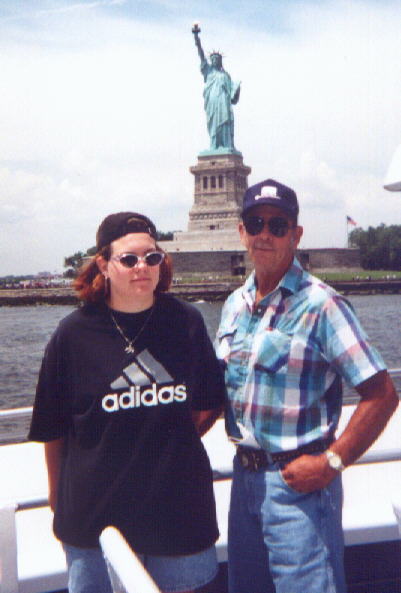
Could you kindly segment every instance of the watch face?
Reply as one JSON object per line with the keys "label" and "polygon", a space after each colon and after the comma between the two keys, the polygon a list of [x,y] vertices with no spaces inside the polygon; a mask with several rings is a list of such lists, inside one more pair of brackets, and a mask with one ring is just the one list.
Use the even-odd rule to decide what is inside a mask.
{"label": "watch face", "polygon": [[335,455],[331,457],[329,461],[330,465],[335,469],[339,469],[341,466],[341,461],[337,455]]}
{"label": "watch face", "polygon": [[340,472],[343,468],[342,460],[341,460],[340,456],[335,453],[331,451],[329,451],[331,452],[327,455],[329,464],[332,468]]}

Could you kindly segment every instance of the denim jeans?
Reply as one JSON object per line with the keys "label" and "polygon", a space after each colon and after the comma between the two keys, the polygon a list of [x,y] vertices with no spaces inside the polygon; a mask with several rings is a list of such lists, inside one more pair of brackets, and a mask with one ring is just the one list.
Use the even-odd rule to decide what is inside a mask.
{"label": "denim jeans", "polygon": [[228,530],[228,568],[230,593],[317,593],[346,593],[343,563],[343,535],[341,522],[342,506],[342,487],[340,474],[327,488],[307,494],[298,493],[287,485],[282,478],[279,465],[275,464],[265,470],[252,472],[243,468],[235,457]]}
{"label": "denim jeans", "polygon": [[68,589],[69,593],[113,593],[112,588],[104,558],[100,548],[79,548],[65,544],[62,545],[65,551],[68,569]]}
{"label": "denim jeans", "polygon": [[[172,593],[186,591],[201,587],[215,578],[218,571],[218,566],[215,545],[205,550],[191,555],[183,556],[166,556],[138,555],[138,557],[161,590]],[[69,575],[68,586],[69,593],[113,593],[105,561],[100,547],[88,549],[63,544],[66,556]]]}

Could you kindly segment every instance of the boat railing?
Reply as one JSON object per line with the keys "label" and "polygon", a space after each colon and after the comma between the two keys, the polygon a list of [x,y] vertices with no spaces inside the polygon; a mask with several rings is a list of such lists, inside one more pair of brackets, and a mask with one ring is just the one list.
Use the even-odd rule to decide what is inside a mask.
{"label": "boat railing", "polygon": [[[17,530],[17,513],[24,511],[34,511],[48,506],[47,496],[37,496],[0,504],[0,587],[1,593],[38,593],[50,589],[43,588],[57,581],[59,589],[66,588],[67,579],[65,563],[59,564],[55,575],[50,573],[40,578],[40,585],[36,582],[27,582],[21,587],[19,577],[18,547],[20,543]],[[160,593],[138,558],[125,541],[123,537],[113,528],[108,527],[101,534],[100,543],[106,559],[114,593]],[[401,461],[401,446],[399,449],[378,451],[373,454],[366,454],[357,464],[368,464],[376,465],[384,462]],[[389,502],[392,506],[401,536],[401,499],[399,495],[392,499],[389,491]],[[229,480],[232,472],[216,469],[217,474],[216,481]],[[219,550],[221,558],[225,559],[225,550]],[[53,538],[53,543],[49,542],[50,546],[60,545]],[[222,542],[223,549],[226,544]]]}
{"label": "boat railing", "polygon": [[121,534],[115,527],[109,526],[100,535],[100,543],[106,562],[114,593],[160,593],[160,590],[150,576],[137,556]]}
{"label": "boat railing", "polygon": [[[21,407],[8,409],[0,409],[0,419],[7,419],[25,416],[29,416],[32,414],[33,408],[32,406]],[[388,369],[388,372],[391,377],[396,380],[401,379],[401,368],[396,368]],[[401,393],[399,390],[399,394],[401,398]],[[398,381],[396,381],[396,389],[397,385]]]}
{"label": "boat railing", "polygon": [[[39,495],[0,500],[0,593],[34,593],[51,589],[39,588],[32,584],[19,585],[18,551],[21,542],[19,536],[20,530],[18,517],[27,516],[22,511],[30,511],[51,515],[46,496],[42,495],[40,490]],[[401,463],[401,444],[398,438],[386,439],[379,447],[373,447],[369,450],[356,462],[354,466],[367,466],[369,463],[372,470],[388,467],[392,473],[391,462]],[[66,572],[65,561],[60,544],[50,535],[51,529],[49,520],[49,537],[53,538],[49,544],[52,549],[58,545],[57,556],[59,562],[56,574],[44,578],[61,584],[52,590],[66,588]],[[398,530],[395,518],[401,523],[401,500],[392,498],[391,492],[385,492],[389,499],[386,503],[388,509],[394,508],[393,523],[387,513],[385,520],[386,533],[390,533],[394,540],[394,529]],[[215,487],[225,489],[229,487],[229,481],[232,475],[232,468],[231,463],[227,461],[222,466],[221,462],[213,464]],[[27,416],[33,412],[30,406],[14,410],[0,410],[0,417],[8,418],[23,415]],[[401,417],[401,410],[398,410],[391,427],[391,435],[398,434],[396,425]],[[379,523],[383,519],[377,518],[377,524],[372,529],[384,531]],[[401,376],[401,369],[392,369],[392,376]],[[367,507],[362,513],[372,516],[371,507]],[[142,588],[141,593],[157,591],[157,589],[148,589]],[[133,593],[138,590],[126,588],[126,593]],[[106,543],[109,538],[114,541],[116,535],[106,536]],[[345,527],[345,535],[348,529],[355,529],[349,525]],[[380,506],[383,506],[384,502],[381,498]],[[25,443],[22,447],[33,445]],[[222,435],[225,429],[221,425]],[[350,413],[352,406],[348,406]],[[225,543],[220,544],[224,547]]]}

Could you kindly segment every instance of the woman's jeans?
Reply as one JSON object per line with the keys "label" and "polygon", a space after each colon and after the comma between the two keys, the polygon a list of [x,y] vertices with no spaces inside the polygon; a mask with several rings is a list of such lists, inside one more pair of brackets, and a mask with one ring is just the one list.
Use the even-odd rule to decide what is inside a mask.
{"label": "woman's jeans", "polygon": [[63,544],[68,566],[68,589],[70,593],[113,593],[105,561],[100,548],[78,548]]}
{"label": "woman's jeans", "polygon": [[340,474],[327,488],[307,494],[298,493],[287,485],[282,478],[279,465],[275,463],[267,469],[254,472],[244,469],[235,457],[228,532],[228,555],[229,593],[327,593],[346,593],[343,563],[342,500],[342,487]]}

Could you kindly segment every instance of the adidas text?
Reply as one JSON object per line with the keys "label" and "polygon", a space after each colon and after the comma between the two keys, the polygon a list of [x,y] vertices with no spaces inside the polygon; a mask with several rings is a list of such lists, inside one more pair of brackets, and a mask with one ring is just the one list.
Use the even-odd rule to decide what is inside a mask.
{"label": "adidas text", "polygon": [[129,391],[124,392],[120,394],[115,393],[106,395],[102,399],[102,408],[107,412],[114,412],[123,409],[137,408],[141,406],[155,406],[159,404],[169,404],[175,402],[181,402],[185,401],[187,397],[186,390],[186,386],[182,384],[178,385],[167,385],[159,388],[156,383],[152,383],[152,387],[141,390],[140,386],[132,386]]}

